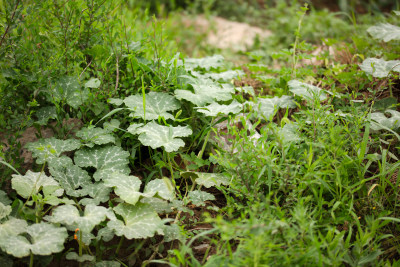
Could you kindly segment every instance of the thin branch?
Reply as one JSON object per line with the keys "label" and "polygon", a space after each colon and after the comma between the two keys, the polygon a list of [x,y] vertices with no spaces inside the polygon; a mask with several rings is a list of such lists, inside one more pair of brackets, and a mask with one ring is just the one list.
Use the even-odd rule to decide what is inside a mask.
{"label": "thin branch", "polygon": [[5,37],[7,34],[10,28],[11,23],[12,25],[12,21],[13,21],[17,10],[20,2],[22,1],[20,0],[18,0],[15,7],[9,23],[8,22],[7,27],[0,41],[0,47],[1,47],[5,38]]}

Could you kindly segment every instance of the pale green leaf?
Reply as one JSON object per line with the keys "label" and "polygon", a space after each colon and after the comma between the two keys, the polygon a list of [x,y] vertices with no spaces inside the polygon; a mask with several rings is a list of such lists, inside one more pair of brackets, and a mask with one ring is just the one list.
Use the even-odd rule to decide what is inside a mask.
{"label": "pale green leaf", "polygon": [[305,83],[296,80],[292,80],[288,82],[289,90],[294,94],[302,97],[308,100],[313,100],[316,96],[321,101],[325,100],[327,97],[326,93],[321,89],[318,87]]}
{"label": "pale green leaf", "polygon": [[[28,226],[27,221],[19,219],[14,218],[10,218],[10,219],[0,224],[0,241],[9,236],[16,236],[22,233],[26,232],[26,230]],[[1,242],[0,245],[1,247]]]}
{"label": "pale green leaf", "polygon": [[13,235],[0,240],[0,245],[7,253],[12,255],[16,257],[23,257],[28,256],[31,252],[35,255],[49,255],[62,251],[64,248],[63,244],[68,236],[67,229],[43,222],[41,223],[31,225],[26,228],[26,232],[29,236],[29,241],[26,237]]}
{"label": "pale green leaf", "polygon": [[119,128],[120,124],[120,121],[116,119],[112,119],[108,122],[106,122],[103,124],[103,128],[108,131],[110,132],[114,131],[114,130]]}
{"label": "pale green leaf", "polygon": [[69,260],[73,260],[77,261],[81,263],[87,261],[91,262],[94,261],[95,261],[95,257],[87,254],[82,254],[84,255],[80,256],[75,252],[68,252],[66,255],[66,259]]}
{"label": "pale green leaf", "polygon": [[119,267],[122,265],[119,262],[115,261],[100,261],[102,262],[97,262],[94,267]]}
{"label": "pale green leaf", "polygon": [[81,89],[78,80],[74,77],[67,77],[67,76],[59,79],[56,83],[56,87],[51,93],[53,100],[57,102],[66,101],[68,105],[76,109],[82,105],[88,99],[89,93],[87,89]]}
{"label": "pale green leaf", "polygon": [[400,27],[387,23],[381,23],[379,24],[368,28],[367,32],[374,38],[379,40],[383,40],[384,42],[388,42],[392,40],[400,40]]}
{"label": "pale green leaf", "polygon": [[170,180],[166,178],[162,178],[164,179],[155,179],[149,182],[146,186],[144,190],[144,195],[147,197],[152,197],[156,195],[166,200],[168,200],[172,201],[175,197],[175,191],[173,186]]}
{"label": "pale green leaf", "polygon": [[6,217],[10,214],[12,210],[11,206],[7,206],[0,202],[0,221],[4,218]]}
{"label": "pale green leaf", "polygon": [[153,237],[157,233],[162,234],[162,221],[157,214],[151,207],[146,204],[138,203],[134,206],[126,203],[122,203],[115,207],[114,211],[122,217],[124,221],[123,222],[119,220],[109,221],[107,225],[110,229],[113,229],[118,236],[124,236],[128,239],[134,239]]}
{"label": "pale green leaf", "polygon": [[[389,109],[385,111],[390,117],[385,116],[385,114],[380,112],[371,113],[371,120],[374,120],[371,124],[371,129],[376,130],[374,131],[385,129],[380,126],[380,125],[384,126],[390,129],[395,130],[399,128],[400,126],[400,112],[393,110]],[[374,123],[374,121],[376,122],[378,123]]]}
{"label": "pale green leaf", "polygon": [[49,106],[47,107],[43,107],[39,109],[36,113],[36,115],[38,119],[39,120],[35,122],[39,124],[40,125],[47,125],[48,120],[57,118],[56,106]]}
{"label": "pale green leaf", "polygon": [[297,127],[296,124],[292,123],[287,123],[281,128],[277,131],[277,133],[282,143],[296,142],[301,141],[301,139],[298,133]]}
{"label": "pale green leaf", "polygon": [[43,164],[46,162],[51,166],[57,166],[65,164],[68,160],[67,157],[60,157],[61,153],[68,151],[72,151],[77,149],[81,146],[79,140],[74,139],[60,140],[53,137],[51,138],[41,139],[36,142],[29,143],[25,146],[28,150],[32,152],[32,157],[37,158],[36,163],[39,164]]}
{"label": "pale green leaf", "polygon": [[230,181],[228,177],[223,174],[217,173],[211,173],[195,172],[191,172],[194,174],[198,177],[195,181],[196,183],[204,186],[207,188],[209,188],[213,186],[218,186],[222,184],[225,185],[229,185]]}
{"label": "pale green leaf", "polygon": [[185,237],[183,236],[181,228],[176,224],[172,224],[170,225],[164,225],[163,229],[164,235],[164,242],[169,242],[175,240],[179,240],[182,242],[186,241],[185,240]]}
{"label": "pale green leaf", "polygon": [[192,203],[193,204],[197,206],[204,206],[206,201],[213,200],[215,200],[215,196],[209,193],[203,191],[195,190],[194,191],[190,191],[188,194],[188,198]]}
{"label": "pale green leaf", "polygon": [[115,173],[103,180],[105,186],[114,187],[115,192],[121,199],[130,204],[135,205],[139,199],[142,194],[139,192],[140,188],[141,182],[138,177],[134,176],[130,176],[123,174],[119,173]]}
{"label": "pale green leaf", "polygon": [[8,197],[7,193],[2,190],[0,190],[0,203],[3,203],[4,205],[8,205],[12,203],[12,202]]}
{"label": "pale green leaf", "polygon": [[79,197],[84,195],[82,191],[77,189],[82,188],[92,183],[91,178],[86,171],[75,165],[71,163],[65,166],[55,167],[50,167],[50,172],[54,178],[54,179],[58,181],[65,190],[67,195],[75,197]]}
{"label": "pale green leaf", "polygon": [[20,175],[13,174],[11,182],[12,182],[12,188],[17,191],[20,196],[27,198],[32,195],[37,195],[42,190],[45,196],[49,195],[60,196],[62,195],[64,191],[53,177],[45,175],[45,173],[35,172],[28,170],[24,176]]}
{"label": "pale green leaf", "polygon": [[46,216],[44,219],[50,222],[55,223],[60,223],[67,226],[69,230],[74,230],[77,228],[86,233],[90,233],[95,226],[99,224],[106,219],[108,211],[106,207],[91,205],[91,204],[86,206],[83,216],[80,216],[80,212],[75,206],[71,205],[63,205],[53,209],[51,216]]}
{"label": "pale green leaf", "polygon": [[106,242],[108,242],[112,240],[115,234],[114,235],[114,231],[106,226],[104,227],[102,227],[98,232],[96,238],[97,241],[102,240]]}
{"label": "pale green leaf", "polygon": [[154,122],[149,122],[145,126],[138,129],[137,132],[139,135],[139,140],[143,145],[152,147],[154,149],[161,147],[164,147],[167,152],[177,151],[181,147],[185,145],[184,141],[178,137],[184,137],[188,136],[192,134],[192,130],[188,127],[184,127],[180,126],[174,127],[163,126],[158,124]]}
{"label": "pale green leaf", "polygon": [[115,172],[119,172],[125,174],[129,174],[130,170],[128,166],[129,160],[129,152],[125,151],[120,147],[114,146],[108,146],[104,147],[97,147],[90,149],[82,149],[76,152],[74,159],[76,164],[81,167],[94,167],[98,170],[94,174],[95,181],[98,181],[106,178],[110,175]]}
{"label": "pale green leaf", "polygon": [[251,86],[244,86],[240,87],[235,87],[235,90],[238,92],[251,95],[251,96],[255,96],[255,92],[253,87]]}
{"label": "pale green leaf", "polygon": [[90,204],[94,205],[98,205],[109,200],[109,195],[112,190],[110,187],[105,186],[103,182],[96,182],[98,183],[94,183],[86,185],[85,185],[81,191],[82,196],[84,196],[88,195],[92,198],[84,198],[79,201],[80,204],[85,205],[85,206]]}
{"label": "pale green leaf", "polygon": [[148,120],[157,120],[160,116],[166,119],[174,119],[174,116],[169,113],[169,111],[173,111],[180,108],[180,104],[175,97],[163,92],[151,92],[145,95],[145,107],[144,104],[143,95],[132,95],[124,99],[125,105],[133,111],[133,116],[142,118]]}
{"label": "pale green leaf", "polygon": [[213,68],[216,69],[222,66],[223,66],[224,57],[220,55],[212,55],[214,56],[210,56],[202,58],[189,58],[185,59],[184,65],[187,70],[191,70],[196,68],[200,68],[204,69],[208,71]]}
{"label": "pale green leaf", "polygon": [[101,81],[97,78],[91,78],[90,80],[85,83],[85,87],[91,88],[95,88],[95,89],[100,87]]}
{"label": "pale green leaf", "polygon": [[215,102],[207,106],[198,108],[197,111],[203,113],[207,116],[215,117],[216,116],[221,115],[219,114],[227,115],[230,113],[235,114],[239,113],[242,109],[242,104],[241,104],[235,100],[230,104],[228,105],[222,105]]}
{"label": "pale green leaf", "polygon": [[257,108],[256,108],[259,114],[264,118],[268,120],[271,120],[274,116],[280,107],[281,108],[292,108],[296,107],[295,103],[294,102],[293,97],[285,95],[284,95],[280,97],[266,98],[259,98],[257,103],[255,104]]}
{"label": "pale green leaf", "polygon": [[365,72],[375,77],[379,78],[383,78],[388,76],[391,71],[400,72],[400,61],[398,60],[394,60],[386,61],[382,59],[374,58],[366,58],[360,66],[361,69]]}
{"label": "pale green leaf", "polygon": [[193,76],[198,77],[210,78],[217,81],[222,81],[226,82],[231,81],[231,80],[236,78],[236,79],[244,75],[244,72],[240,70],[229,70],[224,72],[218,73],[209,73],[201,74],[197,72],[193,71],[191,73]]}
{"label": "pale green leaf", "polygon": [[143,123],[139,123],[137,124],[131,124],[127,129],[128,132],[135,135],[138,134],[138,129],[144,125]]}
{"label": "pale green leaf", "polygon": [[95,145],[101,145],[111,143],[115,144],[115,137],[107,130],[100,128],[92,126],[91,126],[80,129],[76,134],[77,137],[81,138],[85,145],[91,148]]}
{"label": "pale green leaf", "polygon": [[215,82],[210,79],[202,78],[196,78],[198,79],[193,79],[188,83],[194,88],[194,93],[188,90],[175,90],[175,96],[179,99],[184,99],[188,101],[193,103],[198,106],[203,106],[209,103],[216,101],[226,101],[232,99],[232,94],[235,90],[232,84],[220,84]]}

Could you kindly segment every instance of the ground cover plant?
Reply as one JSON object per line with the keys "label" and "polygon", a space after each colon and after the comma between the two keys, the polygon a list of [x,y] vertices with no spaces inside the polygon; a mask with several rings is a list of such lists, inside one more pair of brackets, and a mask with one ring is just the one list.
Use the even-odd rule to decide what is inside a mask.
{"label": "ground cover plant", "polygon": [[[398,110],[400,65],[398,45],[400,38],[400,13],[336,14],[307,5],[278,1],[268,9],[256,9],[260,1],[246,2],[256,14],[252,22],[269,21],[274,34],[268,40],[256,42],[246,51],[234,52],[205,47],[187,48],[180,53],[176,38],[187,39],[195,47],[197,39],[187,30],[178,31],[172,22],[184,12],[223,12],[234,17],[244,12],[241,4],[229,12],[212,1],[139,3],[135,1],[27,1],[0,1],[1,22],[0,41],[0,142],[0,266],[347,266],[397,266],[399,262],[399,143],[400,114]],[[321,32],[321,27],[336,27],[331,31]],[[234,60],[240,58],[240,65],[229,61]]]}

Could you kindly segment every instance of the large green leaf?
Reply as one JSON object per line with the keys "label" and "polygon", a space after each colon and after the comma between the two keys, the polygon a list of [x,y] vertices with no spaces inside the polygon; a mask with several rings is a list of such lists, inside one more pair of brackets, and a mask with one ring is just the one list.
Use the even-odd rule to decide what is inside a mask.
{"label": "large green leaf", "polygon": [[63,244],[68,236],[67,230],[63,227],[58,227],[52,224],[43,222],[41,223],[31,225],[26,228],[26,232],[29,236],[29,239],[23,236],[17,235],[12,235],[7,237],[0,240],[0,245],[7,253],[12,255],[16,257],[24,257],[30,255],[31,251],[35,255],[49,255],[62,251],[64,248]]}
{"label": "large green leaf", "polygon": [[148,204],[138,203],[134,206],[129,204],[122,203],[113,209],[118,214],[123,218],[124,222],[117,220],[112,220],[108,222],[107,226],[115,231],[116,235],[120,236],[124,236],[129,239],[145,238],[154,236],[156,232],[162,234],[162,221],[157,214]]}
{"label": "large green leaf", "polygon": [[219,173],[213,173],[193,172],[182,172],[181,175],[186,178],[189,177],[195,178],[195,182],[208,188],[212,187],[213,186],[218,186],[222,184],[227,185],[229,185],[230,181],[228,177],[223,174]]}
{"label": "large green leaf", "polygon": [[56,86],[51,93],[53,100],[57,102],[66,101],[68,105],[76,109],[88,100],[89,92],[86,88],[82,90],[76,77],[70,77],[66,76],[61,78],[56,82]]}
{"label": "large green leaf", "polygon": [[106,219],[107,215],[110,211],[105,207],[92,205],[91,204],[86,206],[83,216],[81,216],[79,210],[75,206],[71,205],[63,205],[58,207],[54,209],[51,216],[46,216],[44,219],[50,222],[55,223],[60,223],[67,226],[68,230],[74,230],[77,228],[86,233],[90,233],[93,229],[98,224]]}
{"label": "large green leaf", "polygon": [[214,82],[210,79],[202,78],[193,79],[188,83],[194,88],[194,93],[188,90],[175,90],[175,96],[179,99],[184,99],[188,101],[193,103],[198,106],[203,106],[209,103],[216,101],[226,101],[232,99],[232,94],[235,90],[231,84],[222,84],[222,86],[218,83]]}
{"label": "large green leaf", "polygon": [[8,216],[11,212],[12,210],[11,206],[7,205],[7,206],[0,202],[0,221],[4,218]]}
{"label": "large green leaf", "polygon": [[89,126],[81,129],[76,134],[77,137],[81,138],[85,145],[91,148],[95,145],[101,145],[111,143],[115,144],[115,137],[107,130],[93,126]]}
{"label": "large green leaf", "polygon": [[400,40],[400,27],[387,23],[380,23],[380,24],[370,27],[367,31],[372,37],[376,39],[383,40],[384,42],[388,42],[392,40]]}
{"label": "large green leaf", "polygon": [[95,167],[97,170],[93,176],[96,181],[102,180],[108,177],[115,172],[119,172],[125,174],[129,174],[130,170],[128,166],[129,160],[129,152],[125,151],[120,147],[116,146],[107,146],[105,147],[97,147],[90,149],[82,149],[76,152],[74,159],[76,164],[81,167]]}
{"label": "large green leaf", "polygon": [[135,205],[139,199],[142,194],[139,192],[140,188],[141,182],[138,177],[134,176],[130,176],[123,174],[119,173],[115,173],[103,180],[105,185],[105,186],[114,187],[115,192],[121,199],[130,204]]}
{"label": "large green leaf", "polygon": [[296,80],[292,80],[288,82],[289,89],[293,94],[298,95],[308,100],[313,100],[316,96],[321,101],[325,100],[327,97],[326,93],[321,89],[318,87],[305,83]]}
{"label": "large green leaf", "polygon": [[26,144],[27,149],[32,152],[33,157],[37,158],[36,163],[39,164],[43,164],[48,161],[49,166],[58,166],[66,164],[72,161],[66,157],[60,157],[61,153],[68,151],[72,151],[77,149],[81,146],[79,140],[73,139],[61,140],[51,137],[53,138],[41,139],[36,142]]}
{"label": "large green leaf", "polygon": [[198,77],[210,78],[217,81],[222,81],[227,82],[235,78],[236,78],[240,77],[244,75],[244,72],[240,70],[229,70],[224,72],[218,73],[209,73],[201,74],[197,72],[193,71],[191,73],[193,76]]}
{"label": "large green leaf", "polygon": [[214,200],[215,200],[215,196],[209,193],[203,191],[196,190],[189,192],[188,197],[188,198],[192,203],[193,204],[197,206],[203,206],[205,205],[205,201]]}
{"label": "large green leaf", "polygon": [[101,81],[97,78],[91,78],[90,80],[85,83],[85,87],[91,88],[95,88],[96,89],[100,87],[101,83]]}
{"label": "large green leaf", "polygon": [[47,107],[43,107],[39,109],[36,113],[36,115],[38,119],[39,120],[35,122],[39,124],[40,125],[46,125],[49,119],[53,119],[57,118],[56,106],[49,106]]}
{"label": "large green leaf", "polygon": [[295,108],[296,106],[294,102],[293,97],[285,95],[284,95],[280,97],[266,98],[259,98],[257,103],[255,105],[258,112],[262,117],[268,120],[271,120],[276,113],[279,108]]}
{"label": "large green leaf", "polygon": [[386,61],[382,59],[374,58],[366,58],[360,66],[361,69],[365,72],[372,75],[373,76],[379,78],[383,78],[388,76],[391,71],[400,72],[400,61],[398,60],[394,60]]}
{"label": "large green leaf", "polygon": [[66,193],[67,194],[74,197],[78,197],[83,196],[83,191],[78,189],[86,186],[92,184],[91,178],[86,171],[75,165],[71,163],[65,166],[53,167],[50,168],[50,172],[54,178],[56,180],[60,183],[63,189],[65,189]]}
{"label": "large green leaf", "polygon": [[14,218],[10,218],[10,219],[0,224],[0,241],[9,236],[15,236],[25,232],[28,226],[27,221],[19,219]]}
{"label": "large green leaf", "polygon": [[174,119],[174,116],[167,112],[176,110],[180,108],[180,103],[175,97],[163,92],[151,92],[145,95],[145,110],[144,107],[144,100],[142,95],[132,95],[124,99],[125,105],[131,109],[134,110],[133,115],[135,117],[140,117],[147,120],[157,120],[160,116],[166,119]]}
{"label": "large green leaf", "polygon": [[230,113],[235,114],[239,113],[242,109],[242,104],[241,104],[235,100],[230,104],[228,105],[222,105],[215,102],[207,106],[198,108],[197,111],[203,113],[207,116],[215,117],[216,116],[221,115],[219,114],[227,115]]}
{"label": "large green leaf", "polygon": [[163,126],[158,124],[154,122],[150,122],[135,131],[139,134],[139,140],[143,145],[152,147],[154,149],[161,147],[164,147],[167,152],[177,151],[181,147],[185,145],[184,141],[178,137],[184,137],[188,136],[192,134],[192,130],[188,127],[181,127],[183,126],[173,127]]}
{"label": "large green leaf", "polygon": [[12,188],[17,191],[20,196],[27,198],[32,195],[38,195],[39,191],[43,191],[44,195],[46,196],[50,195],[59,196],[63,195],[64,190],[60,186],[56,180],[52,177],[48,176],[44,173],[40,172],[33,172],[29,170],[24,176],[15,174],[12,175]]}
{"label": "large green leaf", "polygon": [[8,197],[7,193],[2,190],[0,190],[0,203],[3,203],[4,205],[8,205],[12,203],[12,202]]}
{"label": "large green leaf", "polygon": [[81,256],[75,252],[68,252],[66,255],[66,259],[69,260],[74,260],[81,263],[87,261],[91,262],[94,261],[95,261],[95,257],[91,255],[85,254],[84,254]]}
{"label": "large green leaf", "polygon": [[172,201],[175,197],[175,192],[174,187],[171,182],[168,178],[165,178],[161,179],[155,179],[149,182],[146,186],[144,190],[144,194],[143,195],[147,197],[152,197],[156,195],[166,200],[168,200]]}
{"label": "large green leaf", "polygon": [[287,123],[281,128],[277,131],[277,134],[282,142],[282,143],[297,142],[301,140],[301,139],[298,133],[297,126],[295,123]]}
{"label": "large green leaf", "polygon": [[191,70],[196,68],[200,68],[204,69],[208,71],[212,68],[216,69],[222,66],[223,65],[224,57],[220,55],[212,55],[214,56],[210,56],[202,58],[189,58],[185,59],[185,61],[184,65],[187,70]]}
{"label": "large green leaf", "polygon": [[400,127],[400,112],[393,110],[388,109],[384,112],[391,116],[389,117],[385,116],[385,114],[380,112],[371,113],[371,118],[373,121],[371,124],[371,129],[376,130],[380,130],[384,129],[382,126],[386,127],[390,129],[395,130]]}
{"label": "large green leaf", "polygon": [[81,191],[81,195],[84,196],[88,195],[92,198],[84,198],[79,201],[79,203],[83,205],[87,205],[91,204],[94,205],[98,205],[101,203],[108,201],[110,196],[109,195],[112,190],[111,188],[107,186],[102,182],[97,182],[95,183],[89,184],[84,186],[84,187]]}

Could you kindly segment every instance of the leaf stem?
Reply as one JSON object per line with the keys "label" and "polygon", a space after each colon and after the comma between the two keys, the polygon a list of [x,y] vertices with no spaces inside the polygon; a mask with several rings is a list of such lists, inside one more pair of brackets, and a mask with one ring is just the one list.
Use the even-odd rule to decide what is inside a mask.
{"label": "leaf stem", "polygon": [[30,262],[29,267],[33,267],[34,260],[34,256],[32,252],[30,252]]}
{"label": "leaf stem", "polygon": [[125,238],[123,237],[125,236],[121,236],[121,237],[115,252],[115,256],[118,256],[119,252]]}

